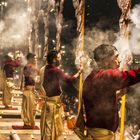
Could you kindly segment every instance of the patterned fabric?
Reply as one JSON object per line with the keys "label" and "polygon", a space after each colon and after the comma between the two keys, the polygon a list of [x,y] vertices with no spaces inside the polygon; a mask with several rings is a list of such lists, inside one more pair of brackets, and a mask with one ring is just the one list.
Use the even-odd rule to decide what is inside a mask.
{"label": "patterned fabric", "polygon": [[60,97],[58,96],[54,96],[56,97],[47,97],[46,101],[42,109],[40,124],[41,132],[41,140],[58,140],[58,137],[62,134],[63,130],[63,121],[62,119],[63,109],[60,102]]}

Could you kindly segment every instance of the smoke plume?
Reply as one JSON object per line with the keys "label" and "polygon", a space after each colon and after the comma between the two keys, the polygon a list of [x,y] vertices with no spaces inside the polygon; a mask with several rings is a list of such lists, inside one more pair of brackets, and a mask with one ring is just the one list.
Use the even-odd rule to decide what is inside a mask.
{"label": "smoke plume", "polygon": [[6,14],[4,19],[3,20],[1,25],[0,23],[0,31],[2,35],[2,42],[1,44],[2,48],[8,48],[12,47],[19,48],[22,46],[25,46],[27,42],[27,32],[29,29],[29,16],[26,10],[25,11],[25,7],[21,7],[24,5],[20,5],[20,7],[19,9],[19,5],[13,4],[13,5],[9,10],[8,8],[7,14]]}

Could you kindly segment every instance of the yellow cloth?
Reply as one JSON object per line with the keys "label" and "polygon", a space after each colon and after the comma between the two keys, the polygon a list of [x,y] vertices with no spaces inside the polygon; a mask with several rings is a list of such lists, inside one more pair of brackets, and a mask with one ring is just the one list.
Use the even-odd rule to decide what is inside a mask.
{"label": "yellow cloth", "polygon": [[[89,128],[86,130],[85,127],[85,122],[83,114],[84,114],[83,111],[83,101],[81,101],[81,104],[79,112],[77,119],[77,120],[74,127],[74,131],[78,137],[82,140],[115,140],[115,134],[111,131],[106,129],[96,128]],[[84,134],[85,130],[86,132],[87,130],[87,135]]]}
{"label": "yellow cloth", "polygon": [[3,83],[3,103],[5,107],[7,107],[11,106],[11,102],[13,94],[12,96],[12,94],[13,86],[8,86],[10,85],[8,84],[13,85],[13,81],[10,80],[10,82],[8,79],[6,83],[6,81],[4,82]]}
{"label": "yellow cloth", "polygon": [[14,79],[12,78],[6,78],[8,88],[9,87],[10,88],[14,88]]}
{"label": "yellow cloth", "polygon": [[111,131],[106,129],[98,128],[88,128],[87,131],[87,136],[86,140],[115,140],[115,134]]}
{"label": "yellow cloth", "polygon": [[44,65],[40,70],[40,95],[46,96],[44,95],[46,94],[43,86],[44,76],[44,72],[46,65]]}
{"label": "yellow cloth", "polygon": [[21,114],[22,120],[23,118],[24,125],[33,126],[35,126],[35,120],[36,106],[37,102],[36,104],[36,93],[34,87],[35,86],[26,86],[23,92],[22,108]]}
{"label": "yellow cloth", "polygon": [[86,139],[86,135],[84,134],[85,128],[85,120],[83,114],[84,114],[83,111],[83,100],[81,100],[80,108],[79,113],[77,117],[77,119],[73,129],[76,134],[81,140],[85,140]]}
{"label": "yellow cloth", "polygon": [[[12,97],[12,93],[13,85],[14,85],[13,82],[13,78],[8,79],[10,78],[6,78],[6,77],[3,71],[0,69],[0,89],[3,93],[3,97],[2,100],[3,104],[5,107],[9,107],[11,104]],[[9,86],[9,84],[12,85],[12,86]]]}
{"label": "yellow cloth", "polygon": [[60,98],[59,96],[56,96],[52,97],[47,97],[44,105],[42,109],[41,116],[40,124],[41,132],[41,140],[58,140],[58,137],[62,134],[63,130],[63,122],[62,117],[63,109],[61,105]]}

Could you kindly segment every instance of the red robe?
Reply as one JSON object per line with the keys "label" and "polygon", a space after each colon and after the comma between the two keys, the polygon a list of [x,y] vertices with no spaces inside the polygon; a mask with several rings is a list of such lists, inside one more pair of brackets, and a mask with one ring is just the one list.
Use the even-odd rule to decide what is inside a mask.
{"label": "red robe", "polygon": [[118,127],[119,122],[118,113],[118,106],[116,96],[116,91],[135,84],[139,82],[140,82],[140,67],[139,69],[127,71],[113,70],[112,69],[106,70],[102,70],[95,72],[91,72],[91,73],[85,80],[83,86],[83,98],[85,107],[86,115],[86,126],[90,128],[102,128],[110,130],[114,132],[115,132]]}
{"label": "red robe", "polygon": [[35,78],[37,74],[37,69],[34,67],[36,66],[31,63],[29,63],[25,65],[24,69],[23,73],[24,71],[25,81],[25,86],[34,86],[35,84]]}
{"label": "red robe", "polygon": [[52,65],[48,65],[45,67],[44,76],[43,86],[46,92],[46,95],[49,97],[55,96],[59,96],[62,92],[61,87],[61,83],[64,81],[72,81],[76,79],[75,77],[67,75],[60,69],[59,68]]}
{"label": "red robe", "polygon": [[7,78],[13,78],[14,72],[14,68],[20,66],[20,63],[18,61],[14,60],[8,60],[4,62],[4,66],[3,69],[5,73]]}

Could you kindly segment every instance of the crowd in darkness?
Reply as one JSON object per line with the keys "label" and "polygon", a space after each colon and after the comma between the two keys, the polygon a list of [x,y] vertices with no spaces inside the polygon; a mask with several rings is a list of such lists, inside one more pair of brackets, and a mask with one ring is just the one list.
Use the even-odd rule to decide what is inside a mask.
{"label": "crowd in darkness", "polygon": [[77,115],[78,111],[78,98],[75,96],[69,96],[66,94],[65,94],[61,96],[62,101],[64,105],[64,110],[65,112],[69,112],[69,115]]}

